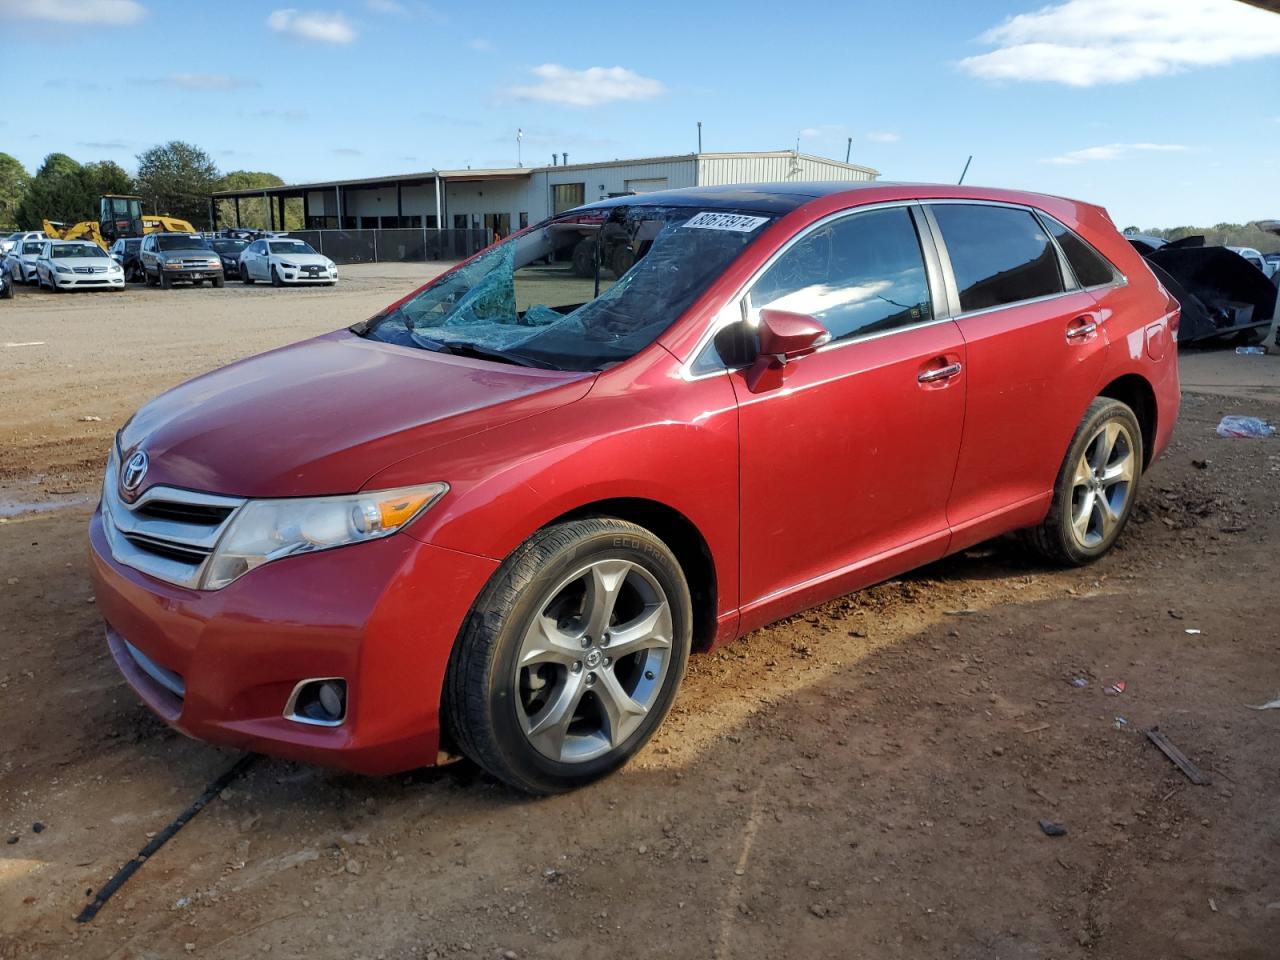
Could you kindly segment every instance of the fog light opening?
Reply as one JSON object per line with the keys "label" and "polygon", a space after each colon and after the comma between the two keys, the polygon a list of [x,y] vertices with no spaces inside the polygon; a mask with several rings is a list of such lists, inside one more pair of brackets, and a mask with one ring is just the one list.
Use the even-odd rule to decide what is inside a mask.
{"label": "fog light opening", "polygon": [[301,681],[294,689],[284,712],[285,718],[300,723],[324,726],[338,726],[345,721],[347,702],[347,688],[345,678],[316,678]]}

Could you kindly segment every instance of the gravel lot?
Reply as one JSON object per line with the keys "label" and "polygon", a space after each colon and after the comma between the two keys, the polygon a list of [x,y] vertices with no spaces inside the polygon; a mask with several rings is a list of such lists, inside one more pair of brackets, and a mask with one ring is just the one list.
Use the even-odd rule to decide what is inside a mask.
{"label": "gravel lot", "polygon": [[[0,919],[0,957],[429,957],[899,958],[1275,958],[1280,935],[1280,712],[1245,709],[1280,696],[1280,634],[1276,602],[1280,441],[1218,440],[1212,431],[1222,413],[1256,413],[1280,424],[1280,358],[1192,352],[1184,356],[1185,408],[1171,451],[1147,476],[1134,521],[1114,554],[1086,570],[1050,570],[1002,540],[766,628],[716,654],[695,657],[672,717],[639,759],[612,779],[571,795],[535,801],[509,793],[466,764],[375,780],[260,758],[140,870],[90,924],[72,919],[114,872],[236,760],[236,754],[184,739],[150,716],[119,678],[107,654],[87,583],[83,532],[110,436],[145,398],[208,367],[362,319],[432,275],[430,266],[347,266],[338,289],[280,290],[259,286],[54,296],[24,291],[0,308],[0,837]],[[1142,734],[1156,724],[1213,780],[1195,787]],[[1063,822],[1066,836],[1044,836],[1039,819]]]}

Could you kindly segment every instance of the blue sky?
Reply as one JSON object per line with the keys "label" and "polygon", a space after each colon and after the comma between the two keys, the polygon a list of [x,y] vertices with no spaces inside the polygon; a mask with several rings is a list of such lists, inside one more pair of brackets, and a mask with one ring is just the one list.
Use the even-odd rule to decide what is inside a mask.
{"label": "blue sky", "polygon": [[967,182],[1034,189],[1103,203],[1119,225],[1169,226],[1280,217],[1280,17],[1230,0],[991,0],[838,4],[805,1],[623,5],[377,0],[195,3],[184,0],[0,0],[0,58],[6,77],[21,77],[26,108],[0,111],[0,146],[33,170],[47,152],[63,151],[81,160],[112,159],[131,169],[138,151],[172,138],[206,148],[222,169],[269,170],[292,182],[448,168],[515,165],[517,128],[521,128],[525,165],[549,163],[551,152],[569,151],[571,162],[692,152],[700,119],[706,151],[794,148],[842,159],[851,136],[853,161],[877,168],[885,179],[955,182],[969,153],[975,155]]}

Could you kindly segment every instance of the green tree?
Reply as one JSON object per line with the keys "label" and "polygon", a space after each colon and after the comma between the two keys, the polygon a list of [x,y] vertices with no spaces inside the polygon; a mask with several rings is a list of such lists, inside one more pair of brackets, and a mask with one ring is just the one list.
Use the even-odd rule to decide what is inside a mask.
{"label": "green tree", "polygon": [[86,185],[83,166],[69,156],[61,153],[52,153],[47,156],[37,171],[17,208],[17,218],[20,228],[37,229],[44,219],[70,223],[96,218],[96,198]]}
{"label": "green tree", "polygon": [[216,165],[206,152],[196,146],[179,141],[172,141],[166,144],[156,146],[138,155],[137,190],[150,212],[183,218],[197,225],[209,225],[208,199],[220,177]]}
{"label": "green tree", "polygon": [[18,225],[17,215],[18,209],[29,187],[30,175],[17,159],[6,153],[0,152],[0,229],[9,230]]}
{"label": "green tree", "polygon": [[[271,226],[270,213],[263,197],[243,198],[239,203],[239,222],[236,221],[236,210],[234,201],[222,200],[218,202],[218,220],[220,225],[231,225],[265,228]],[[275,174],[265,172],[238,170],[225,174],[214,188],[218,191],[233,190],[245,190],[283,185],[285,181]],[[302,203],[300,199],[286,200],[284,224],[276,224],[277,229],[299,229],[303,228]]]}
{"label": "green tree", "polygon": [[86,189],[96,198],[104,194],[133,194],[135,190],[133,178],[118,164],[110,160],[88,163],[83,166],[83,176]]}

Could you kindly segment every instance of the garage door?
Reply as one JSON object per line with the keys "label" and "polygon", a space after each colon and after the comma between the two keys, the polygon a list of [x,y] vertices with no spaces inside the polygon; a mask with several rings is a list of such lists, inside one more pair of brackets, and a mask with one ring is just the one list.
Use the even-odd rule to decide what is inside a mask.
{"label": "garage door", "polygon": [[661,178],[629,179],[625,181],[625,187],[627,192],[638,194],[667,189],[668,185],[667,177]]}

